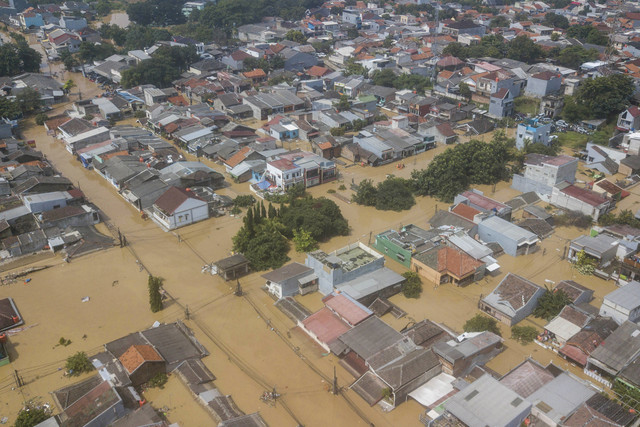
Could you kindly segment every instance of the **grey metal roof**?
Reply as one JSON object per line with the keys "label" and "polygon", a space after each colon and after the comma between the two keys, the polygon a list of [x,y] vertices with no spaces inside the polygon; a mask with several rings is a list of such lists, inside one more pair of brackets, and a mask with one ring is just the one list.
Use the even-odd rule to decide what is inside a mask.
{"label": "grey metal roof", "polygon": [[482,227],[487,227],[502,235],[503,235],[512,240],[517,242],[518,244],[528,242],[534,242],[538,241],[538,237],[534,234],[516,225],[497,216],[492,216],[487,218],[480,223]]}
{"label": "grey metal roof", "polygon": [[275,283],[279,283],[288,279],[313,272],[313,269],[297,262],[293,262],[282,267],[278,269],[272,271],[261,276],[262,277],[267,280]]}
{"label": "grey metal roof", "polygon": [[206,350],[193,337],[188,335],[185,327],[177,323],[165,324],[140,332],[141,335],[155,347],[168,364],[169,369],[174,368],[184,360],[203,357],[207,354]]}
{"label": "grey metal roof", "polygon": [[500,383],[489,375],[486,374],[445,402],[445,409],[468,426],[473,427],[516,425],[523,413],[528,414],[531,408],[531,403],[521,397],[516,393]]}
{"label": "grey metal roof", "polygon": [[589,255],[600,256],[605,252],[611,249],[611,247],[619,243],[618,239],[608,235],[600,234],[594,237],[582,235],[572,241],[571,245],[585,250]]}
{"label": "grey metal roof", "polygon": [[597,392],[594,389],[575,379],[566,373],[562,373],[551,381],[547,383],[527,398],[548,417],[559,424],[570,414]]}
{"label": "grey metal roof", "polygon": [[640,306],[640,282],[636,281],[632,281],[627,285],[615,290],[604,297],[604,299],[623,308],[632,310]]}
{"label": "grey metal roof", "polygon": [[593,351],[589,357],[588,361],[602,368],[615,375],[631,361],[636,358],[640,350],[640,327],[632,322],[626,321],[607,337],[604,342]]}
{"label": "grey metal roof", "polygon": [[404,281],[404,277],[393,271],[385,267],[373,271],[362,275],[357,278],[339,285],[335,287],[342,292],[344,292],[354,299],[358,300],[369,295],[400,283]]}
{"label": "grey metal roof", "polygon": [[390,346],[397,343],[405,338],[403,335],[375,316],[372,316],[359,324],[339,337],[338,340],[365,360],[372,356]]}

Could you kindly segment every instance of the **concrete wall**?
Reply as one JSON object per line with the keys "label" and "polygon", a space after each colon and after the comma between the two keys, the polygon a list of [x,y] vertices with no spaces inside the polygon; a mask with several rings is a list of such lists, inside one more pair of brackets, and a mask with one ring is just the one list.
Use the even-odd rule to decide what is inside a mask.
{"label": "concrete wall", "polygon": [[374,248],[383,254],[388,256],[395,261],[400,263],[406,267],[410,268],[412,262],[411,258],[412,254],[410,250],[404,249],[391,242],[387,239],[376,236],[374,244]]}
{"label": "concrete wall", "polygon": [[557,77],[553,77],[550,81],[529,77],[527,81],[527,85],[525,91],[526,94],[531,96],[540,97],[559,91],[561,87],[561,78]]}
{"label": "concrete wall", "polygon": [[637,322],[640,318],[640,307],[637,307],[631,310],[622,307],[610,301],[605,298],[600,308],[599,315],[607,317],[611,317],[616,323],[621,324],[628,320],[632,322]]}
{"label": "concrete wall", "polygon": [[591,205],[583,202],[581,200],[570,197],[558,189],[554,187],[551,197],[550,203],[558,207],[564,208],[569,210],[578,211],[586,215],[592,216],[593,220],[596,222],[600,215],[606,213],[609,209],[609,205],[605,205],[597,207]]}
{"label": "concrete wall", "polygon": [[514,174],[513,179],[511,187],[519,191],[524,193],[532,191],[542,195],[546,195],[550,196],[554,187],[552,187],[544,184],[527,178],[521,175]]}

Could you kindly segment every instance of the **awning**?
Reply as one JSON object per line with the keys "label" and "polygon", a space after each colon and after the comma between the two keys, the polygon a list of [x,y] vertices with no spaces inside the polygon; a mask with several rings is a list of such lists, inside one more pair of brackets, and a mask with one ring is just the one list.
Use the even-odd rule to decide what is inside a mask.
{"label": "awning", "polygon": [[492,272],[499,269],[500,267],[501,266],[497,263],[492,263],[494,264],[487,265],[486,268],[489,272]]}
{"label": "awning", "polygon": [[313,273],[298,279],[299,284],[302,285],[306,284],[318,279],[318,277]]}

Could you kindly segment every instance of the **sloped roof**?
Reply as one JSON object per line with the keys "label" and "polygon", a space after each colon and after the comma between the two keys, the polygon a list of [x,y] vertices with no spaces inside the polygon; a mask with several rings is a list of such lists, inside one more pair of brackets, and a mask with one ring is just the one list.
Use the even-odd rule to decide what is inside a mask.
{"label": "sloped roof", "polygon": [[468,220],[473,222],[475,215],[482,213],[482,212],[468,205],[461,203],[459,203],[450,211]]}
{"label": "sloped roof", "polygon": [[194,194],[178,187],[170,187],[167,191],[160,196],[154,203],[155,207],[159,209],[168,215],[172,215],[183,203],[189,199],[193,199],[202,200]]}
{"label": "sloped roof", "polygon": [[119,357],[120,362],[130,375],[131,374],[146,362],[164,362],[164,360],[156,350],[150,345],[132,345],[126,352]]}
{"label": "sloped roof", "polygon": [[538,363],[532,359],[528,359],[513,369],[500,379],[501,383],[525,398],[532,394],[554,378],[554,375]]}
{"label": "sloped roof", "polygon": [[543,289],[541,287],[522,277],[512,273],[508,273],[502,280],[493,292],[485,297],[483,301],[502,312],[512,316],[521,309],[526,306],[535,295]]}
{"label": "sloped roof", "polygon": [[309,316],[302,321],[304,328],[314,334],[320,342],[328,344],[336,340],[339,336],[348,331],[351,328],[337,316],[328,308],[324,307],[315,313]]}

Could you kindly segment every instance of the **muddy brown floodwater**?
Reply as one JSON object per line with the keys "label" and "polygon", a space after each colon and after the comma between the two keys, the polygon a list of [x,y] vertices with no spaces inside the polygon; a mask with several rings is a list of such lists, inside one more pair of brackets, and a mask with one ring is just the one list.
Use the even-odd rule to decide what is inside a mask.
{"label": "muddy brown floodwater", "polygon": [[[169,322],[182,318],[211,354],[203,360],[217,378],[215,384],[224,394],[230,394],[244,413],[260,412],[270,426],[294,426],[298,422],[310,426],[363,426],[371,422],[378,426],[419,426],[420,405],[411,400],[388,414],[369,405],[347,388],[354,380],[332,355],[325,356],[323,350],[273,306],[273,301],[261,288],[265,281],[255,272],[240,281],[247,297],[233,297],[233,284],[200,272],[203,265],[229,255],[232,237],[241,225],[241,217],[224,216],[181,228],[176,234],[162,232],[154,223],[141,219],[139,213],[122,199],[112,186],[94,172],[83,168],[64,148],[62,143],[45,134],[44,128],[27,121],[22,126],[24,139],[36,139],[38,148],[62,174],[72,180],[127,238],[129,248],[114,248],[75,259],[67,265],[57,257],[36,262],[53,267],[30,276],[31,282],[0,287],[0,297],[13,296],[29,328],[10,337],[12,364],[0,368],[0,417],[8,416],[10,424],[26,399],[52,402],[49,392],[75,381],[61,375],[65,358],[76,351],[97,352],[105,342],[150,326],[154,321]],[[543,285],[545,280],[573,279],[596,290],[596,306],[605,294],[615,288],[614,283],[578,275],[561,257],[564,246],[583,231],[559,227],[553,236],[541,242],[544,251],[517,258],[500,256],[501,273],[464,288],[426,284],[421,298],[410,301],[399,294],[391,300],[409,313],[407,317],[399,320],[387,315],[384,319],[399,330],[412,320],[430,319],[461,332],[463,322],[477,312],[477,300],[491,291],[509,270]],[[367,178],[380,181],[388,174],[408,177],[413,169],[425,167],[444,146],[405,160],[405,169],[399,169],[393,164],[377,168],[354,166],[340,168],[341,181],[309,189],[314,196],[326,196],[337,202],[352,228],[351,234],[319,245],[328,252],[358,240],[368,244],[378,232],[412,223],[425,228],[429,217],[447,205],[430,198],[418,198],[416,206],[406,212],[383,212],[345,202],[352,196],[352,190],[337,190],[341,182],[348,186]],[[179,381],[172,376],[164,390],[148,390],[144,396],[165,413],[169,421],[185,426],[211,425],[211,419]],[[510,332],[503,327],[506,350],[488,365],[502,374],[530,355],[546,364],[550,359],[580,376],[581,372],[538,345],[522,346],[509,338]],[[160,313],[153,314],[148,309],[147,276],[138,263],[143,264],[152,274],[164,278],[164,288],[175,298]],[[518,193],[502,182],[495,187],[479,186],[488,195],[504,202]],[[85,98],[101,91],[81,76],[66,73],[60,79],[73,78]],[[266,388],[275,386],[282,396],[283,405],[268,406],[258,398]],[[332,377],[334,366],[345,397],[333,396],[325,379]],[[233,195],[250,193],[247,184],[231,184],[220,193]],[[322,306],[319,294],[298,298],[313,311]],[[14,390],[14,369],[24,378],[26,386]],[[61,336],[73,342],[67,347],[55,346]],[[401,265],[388,259],[387,266],[402,273]],[[303,261],[304,255],[291,252],[292,260]],[[342,198],[326,193],[335,188]],[[204,161],[221,172],[222,166]],[[185,308],[189,307],[190,319],[185,320]],[[532,323],[539,328],[543,325],[536,318]],[[633,193],[628,203],[638,203]],[[54,113],[61,113],[66,106],[59,106]]]}

